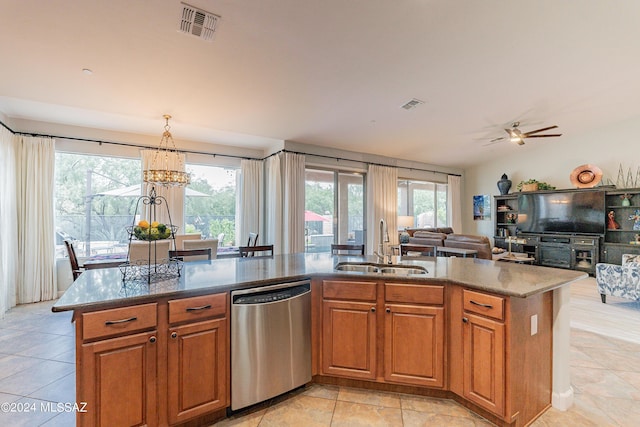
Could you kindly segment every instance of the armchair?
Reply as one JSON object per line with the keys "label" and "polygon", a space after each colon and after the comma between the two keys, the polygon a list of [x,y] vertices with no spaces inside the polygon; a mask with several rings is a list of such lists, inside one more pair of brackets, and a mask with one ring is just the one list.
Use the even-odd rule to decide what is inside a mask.
{"label": "armchair", "polygon": [[602,303],[606,303],[606,295],[610,295],[624,298],[632,300],[640,300],[640,255],[622,254],[622,265],[599,263],[596,264],[596,280],[598,291],[601,296]]}

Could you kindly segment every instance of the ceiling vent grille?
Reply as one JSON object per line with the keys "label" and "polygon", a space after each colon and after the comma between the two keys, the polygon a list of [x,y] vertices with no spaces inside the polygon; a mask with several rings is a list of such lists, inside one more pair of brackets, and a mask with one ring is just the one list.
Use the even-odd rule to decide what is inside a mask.
{"label": "ceiling vent grille", "polygon": [[412,99],[400,107],[406,110],[410,110],[416,107],[421,104],[425,104],[423,103],[425,102],[415,98]]}
{"label": "ceiling vent grille", "polygon": [[185,3],[181,3],[183,7],[179,27],[179,31],[185,33],[195,36],[204,40],[210,41],[213,39],[217,24],[220,17],[211,13],[202,10],[189,5]]}

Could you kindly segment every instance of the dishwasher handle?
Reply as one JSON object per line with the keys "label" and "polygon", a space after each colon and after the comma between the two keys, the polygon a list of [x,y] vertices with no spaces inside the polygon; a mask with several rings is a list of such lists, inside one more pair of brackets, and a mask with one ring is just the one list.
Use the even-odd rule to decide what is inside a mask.
{"label": "dishwasher handle", "polygon": [[291,299],[306,294],[310,292],[310,282],[294,282],[285,287],[280,286],[274,287],[255,288],[246,293],[243,293],[236,295],[232,292],[232,305],[246,305],[265,304],[279,302]]}

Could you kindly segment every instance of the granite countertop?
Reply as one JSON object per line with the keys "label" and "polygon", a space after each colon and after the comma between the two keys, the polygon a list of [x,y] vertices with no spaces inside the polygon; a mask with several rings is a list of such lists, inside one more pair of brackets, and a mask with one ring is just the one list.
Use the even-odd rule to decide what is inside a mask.
{"label": "granite countertop", "polygon": [[278,255],[271,258],[233,258],[199,262],[184,263],[181,276],[148,284],[144,282],[123,282],[119,268],[88,270],[76,280],[52,308],[53,311],[90,310],[107,306],[129,305],[152,301],[161,297],[181,297],[253,287],[271,283],[292,281],[317,276],[336,276],[375,280],[380,278],[417,282],[461,284],[471,288],[514,297],[525,297],[548,291],[586,277],[586,273],[561,269],[479,259],[454,257],[422,258],[415,260],[394,258],[394,263],[422,266],[427,269],[428,274],[396,276],[389,274],[335,271],[334,266],[339,262],[377,262],[374,256],[332,256],[328,254],[302,254]]}

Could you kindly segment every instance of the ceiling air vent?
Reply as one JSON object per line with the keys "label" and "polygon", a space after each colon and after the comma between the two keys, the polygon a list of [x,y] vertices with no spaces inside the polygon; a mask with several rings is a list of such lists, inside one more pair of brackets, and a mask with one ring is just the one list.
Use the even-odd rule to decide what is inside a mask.
{"label": "ceiling air vent", "polygon": [[220,18],[221,17],[189,5],[185,3],[181,3],[182,7],[182,11],[179,28],[179,31],[196,36],[197,37],[209,41],[213,39],[217,23]]}
{"label": "ceiling air vent", "polygon": [[416,107],[421,104],[425,104],[423,103],[425,102],[415,98],[412,99],[400,107],[406,110],[410,110]]}

